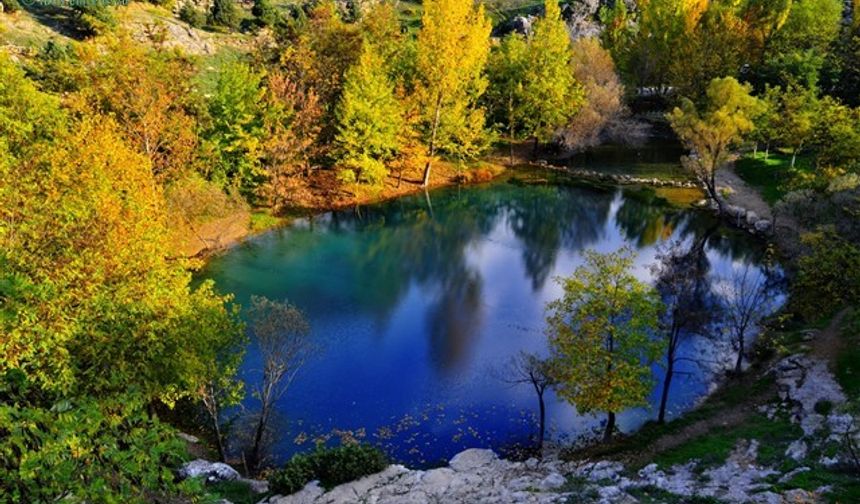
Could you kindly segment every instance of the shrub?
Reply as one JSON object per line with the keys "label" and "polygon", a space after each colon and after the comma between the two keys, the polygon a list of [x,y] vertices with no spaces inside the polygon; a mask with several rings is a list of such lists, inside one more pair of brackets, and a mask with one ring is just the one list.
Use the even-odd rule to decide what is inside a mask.
{"label": "shrub", "polygon": [[205,24],[206,20],[205,13],[195,8],[191,2],[185,2],[180,9],[178,15],[179,15],[179,19],[187,23],[194,28],[200,28]]}
{"label": "shrub", "polygon": [[39,404],[47,397],[34,391],[22,372],[13,371],[0,378],[0,502],[52,502],[60,500],[72,502],[144,502],[160,494],[174,494],[179,491],[170,468],[179,464],[186,456],[183,443],[176,437],[173,430],[146,412],[146,405],[140,397],[129,394],[113,397],[70,399],[55,397],[50,400],[53,404]]}
{"label": "shrub", "polygon": [[860,301],[860,250],[850,243],[831,231],[805,234],[803,241],[811,250],[798,260],[798,272],[792,297],[794,308],[807,319],[814,319],[831,313],[843,305]]}
{"label": "shrub", "polygon": [[2,5],[4,12],[13,13],[18,11],[21,9],[21,5],[19,4],[18,0],[0,0],[0,5]]}
{"label": "shrub", "polygon": [[240,24],[241,18],[240,12],[235,3],[234,0],[214,0],[210,14],[210,22],[214,25],[222,26],[233,29],[237,28]]}
{"label": "shrub", "polygon": [[112,29],[117,25],[117,21],[114,15],[111,7],[98,3],[86,4],[75,5],[74,9],[77,15],[81,30],[92,36],[104,34]]}
{"label": "shrub", "polygon": [[302,489],[309,481],[318,480],[324,488],[329,489],[341,484],[381,471],[388,465],[388,458],[378,449],[370,445],[349,444],[334,448],[326,448],[320,445],[313,451],[309,453],[296,455],[279,470],[272,475],[269,480],[273,493],[292,494]]}
{"label": "shrub", "polygon": [[258,24],[262,26],[273,26],[278,23],[280,16],[278,11],[272,4],[270,0],[255,0],[251,11]]}

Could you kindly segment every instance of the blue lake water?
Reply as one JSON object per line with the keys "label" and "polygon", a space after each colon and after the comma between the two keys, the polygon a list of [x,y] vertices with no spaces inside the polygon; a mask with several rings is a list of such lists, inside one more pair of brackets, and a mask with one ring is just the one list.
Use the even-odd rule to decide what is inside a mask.
{"label": "blue lake water", "polygon": [[[252,294],[288,300],[306,312],[319,351],[306,363],[278,405],[273,452],[279,460],[313,447],[313,439],[347,434],[383,447],[396,459],[416,466],[433,464],[471,446],[501,449],[528,441],[536,432],[537,399],[530,385],[512,386],[501,379],[506,361],[523,350],[545,354],[544,306],[561,293],[553,277],[570,274],[582,261],[583,250],[613,251],[628,242],[637,251],[636,274],[648,280],[657,245],[669,239],[705,240],[704,256],[714,283],[745,263],[758,264],[762,248],[748,235],[716,226],[711,215],[670,206],[650,192],[568,185],[527,185],[501,181],[482,186],[446,189],[353,210],[322,214],[250,240],[211,260],[200,276],[214,279],[219,291],[234,293],[238,302],[246,306]],[[549,393],[548,426],[550,439],[570,440],[598,426],[603,416],[584,416]],[[683,363],[673,386],[669,410],[672,415],[690,408],[707,390],[712,381],[699,365]],[[680,351],[709,361],[731,361],[731,350],[707,340],[693,337]],[[656,415],[653,407],[632,409],[618,415],[621,430],[632,430]],[[260,376],[259,356],[252,342],[240,374],[251,386]],[[654,367],[657,380],[650,404],[659,404],[660,366]],[[245,405],[253,411],[256,401],[249,395]]]}

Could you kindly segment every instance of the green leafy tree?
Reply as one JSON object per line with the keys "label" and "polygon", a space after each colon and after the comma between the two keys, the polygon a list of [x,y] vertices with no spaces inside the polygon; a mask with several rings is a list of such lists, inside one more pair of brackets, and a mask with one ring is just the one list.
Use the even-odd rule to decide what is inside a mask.
{"label": "green leafy tree", "polygon": [[779,111],[775,127],[780,144],[791,149],[792,155],[790,167],[793,169],[796,163],[797,154],[812,141],[817,116],[819,111],[818,99],[813,90],[795,86],[790,86],[779,93]]}
{"label": "green leafy tree", "polygon": [[485,98],[492,122],[502,126],[507,133],[510,150],[510,161],[513,165],[513,146],[524,127],[525,116],[523,103],[525,70],[529,56],[527,42],[523,36],[513,33],[503,39],[500,45],[492,52],[488,62],[487,70],[489,85]]}
{"label": "green leafy tree", "polygon": [[525,128],[534,139],[536,152],[539,142],[549,141],[559,128],[565,126],[584,101],[584,92],[574,77],[571,65],[573,56],[570,38],[558,4],[555,0],[545,0],[545,15],[535,22],[532,35],[528,42],[528,55],[525,71],[523,90],[523,116]]}
{"label": "green leafy tree", "polygon": [[272,4],[270,0],[254,0],[253,6],[251,11],[256,20],[259,25],[273,27],[281,20],[280,14],[276,7]]}
{"label": "green leafy tree", "polygon": [[687,148],[692,151],[692,155],[684,159],[684,164],[707,190],[709,196],[722,212],[722,203],[716,190],[715,173],[731,160],[733,146],[741,140],[744,134],[748,133],[754,129],[753,119],[760,108],[759,100],[750,95],[750,86],[741,84],[732,77],[713,79],[706,90],[705,105],[699,110],[691,100],[685,99],[667,116],[675,132]]}
{"label": "green leafy tree", "polygon": [[657,359],[664,350],[665,342],[654,337],[659,326],[658,317],[664,308],[655,289],[637,279],[630,271],[633,264],[633,255],[631,249],[623,248],[613,253],[601,254],[591,251],[585,252],[585,264],[579,267],[570,277],[557,279],[565,292],[561,298],[548,304],[547,333],[554,362],[553,369],[559,383],[557,387],[560,396],[574,404],[581,413],[601,411],[608,413],[604,441],[610,441],[615,427],[615,413],[627,408],[644,404],[654,382],[649,364]]}
{"label": "green leafy tree", "polygon": [[163,198],[147,157],[127,144],[127,138],[113,118],[84,111],[66,115],[56,99],[41,93],[5,57],[0,56],[0,251],[0,405],[0,500],[19,502],[57,501],[70,496],[91,502],[144,501],[174,488],[173,477],[164,467],[175,464],[183,454],[170,430],[148,412],[152,404],[172,405],[177,399],[196,398],[201,385],[213,376],[210,366],[220,357],[217,349],[232,347],[243,335],[226,298],[215,294],[211,282],[192,288],[186,262],[166,257],[168,235]]}
{"label": "green leafy tree", "polygon": [[416,102],[422,116],[422,132],[429,149],[429,158],[424,168],[423,184],[427,186],[430,178],[433,159],[439,151],[462,157],[474,155],[484,147],[484,112],[478,106],[478,101],[486,89],[487,82],[483,72],[489,53],[489,39],[491,24],[485,15],[483,5],[457,0],[427,0],[424,4],[422,26],[417,39],[417,67]]}
{"label": "green leafy tree", "polygon": [[241,21],[241,12],[236,5],[234,0],[214,0],[210,11],[209,18],[210,23],[214,25],[221,26],[231,29],[237,29]]}
{"label": "green leafy tree", "polygon": [[402,108],[394,93],[394,87],[387,75],[387,69],[372,43],[366,43],[357,65],[347,72],[342,98],[336,113],[337,119],[336,153],[350,173],[345,176],[374,185],[381,184],[388,171],[384,164],[398,151],[404,123]]}
{"label": "green leafy tree", "polygon": [[262,102],[264,91],[261,86],[262,76],[242,62],[231,62],[224,67],[220,73],[213,93],[208,102],[209,124],[203,134],[212,158],[208,174],[209,179],[223,186],[231,185],[239,189],[246,195],[250,196],[256,187],[263,179],[265,174],[260,161],[263,136],[263,117]]}

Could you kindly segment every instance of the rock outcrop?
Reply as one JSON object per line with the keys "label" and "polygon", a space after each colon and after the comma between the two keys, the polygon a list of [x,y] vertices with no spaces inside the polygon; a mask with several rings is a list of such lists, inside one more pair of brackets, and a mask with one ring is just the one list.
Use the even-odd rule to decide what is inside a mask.
{"label": "rock outcrop", "polygon": [[[820,502],[828,487],[811,491],[796,489],[779,492],[774,483],[785,485],[797,475],[812,469],[800,464],[783,474],[778,468],[761,465],[758,455],[760,444],[756,439],[740,439],[727,459],[719,465],[704,465],[697,460],[662,468],[653,463],[636,472],[617,461],[580,461],[566,462],[551,458],[541,461],[534,459],[518,462],[501,459],[491,450],[470,449],[455,455],[446,467],[423,470],[411,470],[395,464],[381,472],[326,491],[313,481],[301,491],[289,496],[275,496],[265,500],[265,504],[331,504],[351,502],[377,504],[444,502],[453,504],[478,503],[553,503],[557,502],[632,503],[639,502],[634,495],[655,489],[675,495],[680,501],[694,497],[709,497],[723,502],[777,504],[788,502],[807,503]],[[853,431],[853,417],[824,410],[822,404],[840,405],[846,399],[824,362],[808,356],[796,355],[780,360],[771,371],[780,393],[780,403],[768,406],[767,415],[787,414],[802,427],[804,437],[789,443],[785,458],[803,462],[815,444]],[[837,456],[830,463],[840,463]]]}

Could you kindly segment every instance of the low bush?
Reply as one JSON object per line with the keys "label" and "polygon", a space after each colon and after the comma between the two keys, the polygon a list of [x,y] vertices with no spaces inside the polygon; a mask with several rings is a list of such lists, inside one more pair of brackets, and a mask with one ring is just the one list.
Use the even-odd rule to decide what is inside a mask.
{"label": "low bush", "polygon": [[794,286],[791,301],[794,308],[809,321],[831,313],[844,305],[860,302],[860,249],[831,231],[806,234],[802,239],[810,251],[798,260],[798,273]]}
{"label": "low bush", "polygon": [[206,22],[206,14],[202,11],[194,7],[193,3],[189,2],[185,2],[180,9],[178,15],[180,19],[195,28],[200,28],[204,26]]}
{"label": "low bush", "polygon": [[388,465],[388,460],[384,453],[371,445],[348,444],[334,448],[327,448],[320,446],[310,453],[296,455],[279,470],[274,473],[269,479],[272,492],[288,495],[300,491],[309,481],[318,480],[324,488],[329,489],[341,484],[381,471]]}

